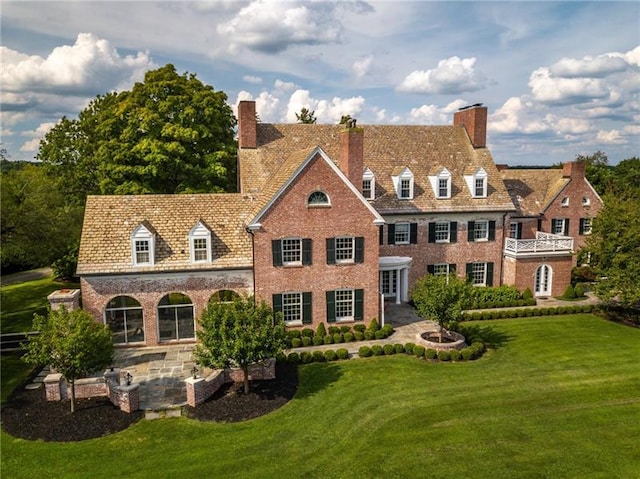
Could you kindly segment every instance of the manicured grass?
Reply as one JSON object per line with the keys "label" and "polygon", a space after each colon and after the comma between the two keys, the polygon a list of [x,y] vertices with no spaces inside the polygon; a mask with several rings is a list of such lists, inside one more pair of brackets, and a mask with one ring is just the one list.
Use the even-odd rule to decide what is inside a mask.
{"label": "manicured grass", "polygon": [[274,478],[285,477],[360,478],[381,477],[602,478],[640,477],[640,407],[638,358],[640,354],[640,331],[584,314],[580,315],[490,321],[471,324],[490,333],[497,348],[475,362],[432,364],[403,355],[307,365],[300,368],[301,384],[294,401],[268,416],[238,424],[207,424],[184,418],[143,421],[119,434],[79,443],[57,444],[19,440],[2,433],[2,477],[70,477],[85,478],[138,477],[142,478],[203,477]]}
{"label": "manicured grass", "polygon": [[13,390],[26,379],[33,370],[33,366],[22,361],[18,355],[2,355],[0,361],[1,386],[0,393],[0,400],[3,404]]}

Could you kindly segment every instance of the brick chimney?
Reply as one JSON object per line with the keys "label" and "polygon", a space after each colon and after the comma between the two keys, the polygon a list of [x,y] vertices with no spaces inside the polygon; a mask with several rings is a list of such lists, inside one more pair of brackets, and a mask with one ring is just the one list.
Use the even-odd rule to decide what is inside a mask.
{"label": "brick chimney", "polygon": [[454,114],[454,126],[464,126],[474,148],[482,148],[486,147],[487,110],[487,108],[480,103],[474,105],[461,108],[456,112]]}
{"label": "brick chimney", "polygon": [[565,178],[580,179],[585,177],[585,173],[586,163],[583,161],[575,161],[571,162],[563,163],[563,177]]}
{"label": "brick chimney", "polygon": [[238,138],[239,148],[257,148],[257,131],[256,108],[255,101],[240,101],[238,107]]}
{"label": "brick chimney", "polygon": [[341,143],[340,150],[339,167],[357,189],[360,191],[362,187],[363,167],[363,161],[364,129],[353,126],[346,128],[340,132]]}

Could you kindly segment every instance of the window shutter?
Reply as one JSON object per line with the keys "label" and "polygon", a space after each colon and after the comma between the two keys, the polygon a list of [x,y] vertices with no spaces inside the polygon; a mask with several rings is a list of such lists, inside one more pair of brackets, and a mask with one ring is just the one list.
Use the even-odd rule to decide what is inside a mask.
{"label": "window shutter", "polygon": [[456,272],[456,264],[449,264],[449,274],[452,274]]}
{"label": "window shutter", "polygon": [[302,264],[305,265],[311,265],[312,263],[312,240],[310,239],[302,239]]}
{"label": "window shutter", "polygon": [[435,243],[435,224],[434,222],[430,222],[429,224],[428,222],[428,243]]}
{"label": "window shutter", "polygon": [[303,324],[312,324],[312,292],[303,292],[302,295],[303,302],[302,319]]}
{"label": "window shutter", "polygon": [[430,274],[434,274],[435,270],[435,265],[429,264],[431,265],[427,265],[427,273]]}
{"label": "window shutter", "polygon": [[489,262],[487,263],[486,264],[486,286],[493,286],[493,280],[494,264],[493,262]]}
{"label": "window shutter", "polygon": [[380,225],[379,228],[379,245],[383,245],[384,230],[384,226],[382,225]]}
{"label": "window shutter", "polygon": [[542,228],[542,219],[538,219],[537,230],[542,232],[543,231]]}
{"label": "window shutter", "polygon": [[570,222],[568,218],[564,220],[564,234],[565,236],[569,236],[569,226]]}
{"label": "window shutter", "polygon": [[495,237],[496,221],[489,221],[489,225],[488,238],[489,241],[495,241]]}
{"label": "window shutter", "polygon": [[334,264],[336,263],[335,254],[335,238],[327,238],[326,241],[326,248],[327,264]]}
{"label": "window shutter", "polygon": [[521,222],[517,222],[519,223],[516,223],[516,239],[522,239],[522,229],[523,225]]}
{"label": "window shutter", "polygon": [[272,240],[272,250],[273,262],[273,266],[282,266],[282,254],[281,241],[279,240]]}
{"label": "window shutter", "polygon": [[457,222],[450,222],[450,243],[456,243],[457,241]]}
{"label": "window shutter", "polygon": [[468,240],[469,242],[473,242],[474,240],[474,234],[475,222],[473,221],[469,221],[468,224]]}
{"label": "window shutter", "polygon": [[279,312],[282,313],[282,294],[273,294],[272,296],[272,300],[274,314]]}
{"label": "window shutter", "polygon": [[326,311],[327,323],[336,322],[335,309],[335,291],[326,291]]}
{"label": "window shutter", "polygon": [[466,276],[468,281],[470,281],[472,277],[473,267],[473,263],[466,263]]}
{"label": "window shutter", "polygon": [[364,261],[364,237],[356,237],[355,240],[355,263],[363,263]]}
{"label": "window shutter", "polygon": [[391,245],[395,244],[395,223],[394,225],[393,223],[388,225],[388,239],[387,244]]}
{"label": "window shutter", "polygon": [[410,244],[417,244],[417,223],[410,223]]}
{"label": "window shutter", "polygon": [[355,289],[354,292],[355,299],[354,304],[354,320],[358,321],[362,321],[364,316],[363,315],[363,311],[364,289]]}
{"label": "window shutter", "polygon": [[584,228],[585,220],[584,218],[580,218],[579,221],[579,235],[584,235]]}

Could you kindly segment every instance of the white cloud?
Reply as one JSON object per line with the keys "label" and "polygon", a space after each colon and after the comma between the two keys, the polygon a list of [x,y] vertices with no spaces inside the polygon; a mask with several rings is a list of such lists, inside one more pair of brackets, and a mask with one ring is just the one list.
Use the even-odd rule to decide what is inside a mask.
{"label": "white cloud", "polygon": [[248,83],[254,84],[258,84],[262,83],[262,78],[257,76],[245,75],[244,77],[243,75],[243,80]]}
{"label": "white cloud", "polygon": [[24,152],[34,152],[38,150],[39,148],[40,143],[41,139],[39,138],[35,138],[26,142],[20,147],[19,151]]}
{"label": "white cloud", "polygon": [[596,138],[598,142],[606,144],[612,144],[621,143],[623,140],[618,130],[609,130],[611,131],[600,130],[597,134]]}
{"label": "white cloud", "polygon": [[551,74],[558,77],[569,78],[589,77],[594,78],[601,78],[613,73],[624,71],[628,66],[627,62],[622,58],[609,55],[602,55],[595,57],[591,56],[587,56],[582,59],[563,58],[550,67]]}
{"label": "white cloud", "polygon": [[633,125],[626,125],[623,129],[623,130],[626,134],[640,136],[640,124],[635,124]]}
{"label": "white cloud", "polygon": [[557,115],[548,114],[545,118],[547,124],[549,124],[557,133],[562,135],[565,134],[575,135],[587,133],[591,130],[592,126],[591,122],[588,120],[580,118],[565,117],[563,118],[555,116]]}
{"label": "white cloud", "polygon": [[510,97],[494,114],[490,115],[487,127],[489,131],[500,134],[522,133],[523,134],[537,134],[547,131],[548,127],[543,121],[536,119],[532,112],[529,112],[529,106],[523,103],[520,97]]}
{"label": "white cloud", "polygon": [[423,105],[419,107],[411,109],[409,116],[409,123],[428,124],[438,124],[443,122],[442,117],[440,111],[436,105]]}
{"label": "white cloud", "polygon": [[357,80],[360,80],[366,76],[370,71],[373,61],[373,55],[370,55],[362,59],[355,61],[353,64],[352,69]]}
{"label": "white cloud", "polygon": [[437,68],[429,70],[416,70],[407,76],[397,89],[401,91],[415,93],[446,94],[454,94],[462,92],[473,91],[479,90],[485,86],[486,82],[485,76],[475,70],[476,58],[469,58],[461,59],[456,56],[440,61]]}
{"label": "white cloud", "polygon": [[331,101],[323,100],[318,100],[311,98],[308,90],[303,90],[299,89],[292,94],[287,105],[286,116],[286,121],[291,122],[296,122],[296,113],[299,113],[302,108],[306,108],[315,112],[318,123],[337,123],[343,115],[350,115],[357,118],[364,106],[366,100],[361,96],[342,99],[344,98],[334,97]]}
{"label": "white cloud", "polygon": [[295,89],[296,88],[296,84],[292,82],[287,82],[277,79],[276,79],[274,83],[274,86],[277,91],[284,92],[290,91]]}
{"label": "white cloud", "polygon": [[583,102],[587,102],[593,99],[600,99],[607,98],[609,91],[603,81],[599,79],[587,78],[562,78],[554,77],[549,68],[543,67],[534,71],[530,77],[529,83],[534,99],[542,103],[561,105],[566,104]]}

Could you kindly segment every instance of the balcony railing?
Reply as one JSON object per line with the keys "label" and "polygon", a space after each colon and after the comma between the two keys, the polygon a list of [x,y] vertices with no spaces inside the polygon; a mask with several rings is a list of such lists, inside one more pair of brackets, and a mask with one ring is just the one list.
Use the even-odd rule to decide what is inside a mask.
{"label": "balcony railing", "polygon": [[536,239],[517,239],[507,238],[505,242],[505,253],[517,254],[531,254],[546,253],[567,254],[573,252],[573,238],[564,236],[541,232],[536,232]]}

